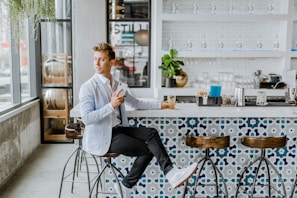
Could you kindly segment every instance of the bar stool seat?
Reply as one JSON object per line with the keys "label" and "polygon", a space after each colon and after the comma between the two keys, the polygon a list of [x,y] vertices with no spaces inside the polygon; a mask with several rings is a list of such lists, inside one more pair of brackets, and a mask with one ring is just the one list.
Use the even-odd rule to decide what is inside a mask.
{"label": "bar stool seat", "polygon": [[[216,191],[215,192],[216,195],[213,197],[224,197],[228,198],[228,192],[226,183],[225,183],[223,175],[216,165],[212,159],[209,154],[210,153],[210,149],[221,149],[228,148],[230,145],[230,136],[186,136],[186,144],[187,146],[205,149],[205,154],[203,158],[198,162],[198,164],[202,163],[202,165],[199,169],[198,173],[196,177],[195,186],[191,196],[193,198],[195,197],[197,187],[200,186],[215,186]],[[202,171],[204,170],[207,163],[210,164],[213,170],[215,183],[205,184],[199,183],[199,180],[201,176]],[[224,188],[220,187],[218,179],[220,177],[222,180]],[[187,193],[187,185],[185,188],[184,196],[184,198]]]}
{"label": "bar stool seat", "polygon": [[[86,152],[82,150],[82,143],[84,124],[79,119],[77,123],[72,123],[68,124],[65,128],[65,132],[66,138],[74,140],[78,140],[78,146],[71,154],[66,161],[65,165],[64,165],[60,184],[59,197],[60,198],[62,193],[63,183],[66,182],[71,182],[71,193],[73,193],[74,187],[74,183],[87,183],[89,191],[90,193],[92,180],[96,179],[95,178],[91,179],[90,176],[89,166],[87,158],[87,154]],[[78,173],[81,172],[81,168],[84,162],[85,164],[86,170],[86,174],[87,178],[83,180],[84,179],[78,179]],[[70,171],[66,173],[67,168],[69,164],[72,160],[72,158],[74,163],[73,167]],[[92,156],[93,159],[96,165],[97,171],[96,169],[97,174],[99,172],[97,160]]]}
{"label": "bar stool seat", "polygon": [[[101,159],[108,158],[105,160],[105,164],[103,168],[101,168],[101,170],[96,179],[90,192],[89,197],[90,198],[93,196],[93,192],[96,187],[96,189],[95,196],[98,197],[98,193],[100,195],[119,195],[115,192],[108,192],[104,191],[103,186],[104,182],[105,183],[102,177],[106,170],[110,169],[119,188],[121,192],[121,198],[123,197],[122,188],[120,182],[120,177],[122,178],[124,177],[120,170],[112,163],[112,159],[117,157],[121,154],[115,153],[107,153],[105,154],[100,156],[96,155],[92,155],[95,157],[99,157]],[[100,188],[99,186],[100,184]]]}
{"label": "bar stool seat", "polygon": [[[256,186],[260,186],[262,187],[267,186],[268,188],[268,197],[273,197],[271,192],[273,190],[283,197],[286,197],[286,193],[285,186],[280,174],[274,165],[270,162],[266,156],[266,149],[271,149],[280,148],[286,146],[286,136],[276,137],[255,137],[247,136],[242,138],[242,144],[248,147],[261,149],[261,155],[247,166],[244,169],[240,176],[240,178],[237,186],[236,195],[237,198],[239,193],[241,185],[242,186],[252,186],[251,195],[252,198],[254,197],[254,193],[256,193]],[[247,170],[252,167],[256,162],[259,162],[258,166],[257,166],[255,175],[253,177],[253,183],[251,184],[244,184],[242,181]],[[269,166],[273,169],[277,176],[280,180],[282,185],[282,192],[274,187],[273,185],[272,187],[271,180],[270,171]],[[261,183],[260,181],[257,183],[259,173],[262,163],[264,163],[266,170],[265,168],[268,178],[268,184]],[[248,174],[251,175],[253,174]]]}

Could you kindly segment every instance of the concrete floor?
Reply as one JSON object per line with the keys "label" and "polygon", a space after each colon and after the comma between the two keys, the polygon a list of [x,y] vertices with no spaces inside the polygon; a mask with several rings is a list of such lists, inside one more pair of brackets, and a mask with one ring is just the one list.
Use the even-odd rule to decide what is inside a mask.
{"label": "concrete floor", "polygon": [[[10,180],[0,191],[0,198],[53,198],[58,197],[62,171],[67,158],[68,158],[73,151],[77,148],[77,144],[44,144],[39,147],[18,171],[14,175]],[[74,192],[72,195],[70,192],[70,182],[65,182],[63,189],[62,198],[77,198],[88,197],[88,192],[87,184],[83,183],[76,183],[75,186]],[[94,179],[95,174],[91,175]]]}

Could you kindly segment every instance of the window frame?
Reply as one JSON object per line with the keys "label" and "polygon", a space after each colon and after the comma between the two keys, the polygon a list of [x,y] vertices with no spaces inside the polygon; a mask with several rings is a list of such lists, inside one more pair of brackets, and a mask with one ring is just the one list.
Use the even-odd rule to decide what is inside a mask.
{"label": "window frame", "polygon": [[[40,59],[38,55],[38,40],[40,39],[35,40],[32,35],[34,35],[33,28],[32,28],[34,24],[32,19],[25,19],[23,23],[27,23],[28,27],[28,31],[23,33],[28,35],[28,51],[29,49],[28,57],[30,65],[28,69],[29,81],[28,80],[29,86],[28,95],[29,95],[28,99],[22,101],[21,87],[20,58],[19,39],[17,42],[15,39],[10,39],[10,46],[9,58],[11,63],[10,67],[11,73],[10,77],[11,85],[11,103],[7,105],[7,107],[0,110],[0,116],[5,114],[18,108],[34,100],[38,99],[38,84],[40,84],[37,77],[39,72],[36,64]],[[10,30],[9,34],[11,38],[12,38],[12,34]]]}

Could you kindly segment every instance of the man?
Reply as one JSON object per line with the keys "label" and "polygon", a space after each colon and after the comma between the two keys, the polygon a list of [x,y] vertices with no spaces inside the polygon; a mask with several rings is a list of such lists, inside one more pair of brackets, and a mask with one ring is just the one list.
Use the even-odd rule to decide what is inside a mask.
{"label": "man", "polygon": [[[163,109],[168,108],[170,104],[167,102],[154,102],[138,100],[122,89],[118,89],[120,82],[116,81],[110,73],[111,68],[115,61],[115,53],[110,45],[106,43],[100,43],[93,47],[94,53],[94,68],[96,72],[93,76],[81,86],[79,95],[81,116],[85,126],[83,141],[83,148],[88,152],[97,155],[103,155],[109,152],[122,154],[128,156],[135,156],[136,158],[132,167],[128,175],[124,177],[121,184],[124,196],[129,198],[132,191],[132,187],[136,185],[152,158],[155,157],[170,184],[175,188],[181,186],[197,169],[197,162],[186,168],[180,169],[174,167],[162,143],[157,130],[153,128],[135,128],[129,127],[128,120],[125,111],[124,101],[128,104],[137,109]],[[117,185],[115,190],[120,194]]]}

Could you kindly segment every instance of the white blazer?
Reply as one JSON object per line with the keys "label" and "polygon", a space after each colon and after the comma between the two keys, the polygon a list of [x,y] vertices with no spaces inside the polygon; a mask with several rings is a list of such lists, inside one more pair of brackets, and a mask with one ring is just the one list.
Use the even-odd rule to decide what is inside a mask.
{"label": "white blazer", "polygon": [[[112,114],[114,110],[110,104],[110,99],[105,90],[103,82],[99,78],[98,74],[96,74],[83,84],[80,89],[79,96],[81,117],[85,125],[84,135],[83,140],[83,149],[88,152],[92,154],[99,155],[103,155],[108,152],[111,143],[112,133]],[[161,109],[161,103],[154,101],[144,101],[137,99],[130,95],[127,90],[125,97],[125,102],[131,106],[136,109]],[[129,126],[127,117],[125,111],[125,105],[121,105],[122,126]],[[118,84],[118,81],[115,82]]]}

